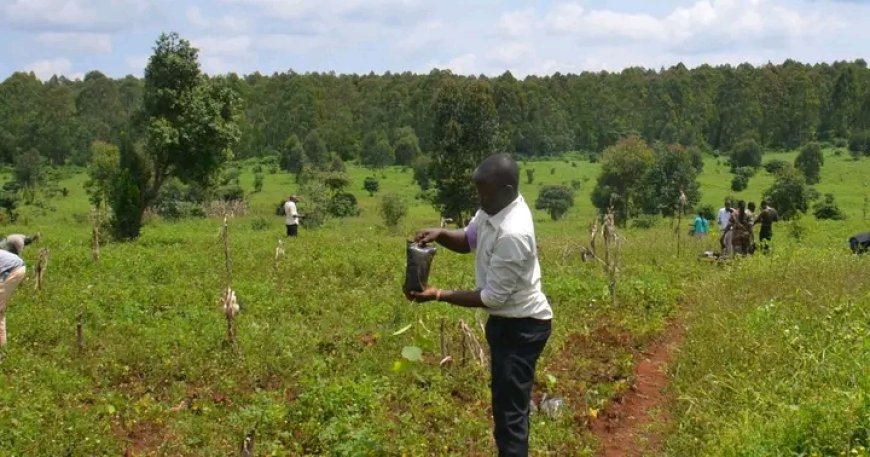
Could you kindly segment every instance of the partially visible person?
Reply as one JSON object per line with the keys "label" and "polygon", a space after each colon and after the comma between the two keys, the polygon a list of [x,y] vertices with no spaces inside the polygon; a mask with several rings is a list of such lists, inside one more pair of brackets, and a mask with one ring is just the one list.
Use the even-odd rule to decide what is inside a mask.
{"label": "partially visible person", "polygon": [[22,258],[15,254],[7,250],[0,250],[0,347],[6,346],[7,342],[6,317],[6,312],[9,301],[20,282],[24,279],[26,270],[25,264]]}
{"label": "partially visible person", "polygon": [[852,236],[849,240],[850,248],[854,254],[863,254],[870,250],[870,232],[864,232]]}
{"label": "partially visible person", "polygon": [[728,242],[730,246],[728,254],[729,256],[735,253],[745,255],[751,253],[751,238],[750,217],[746,209],[746,203],[742,200],[738,202],[738,207],[737,211],[732,213],[731,221],[728,230],[729,241]]}
{"label": "partially visible person", "polygon": [[4,250],[20,256],[23,254],[24,247],[38,240],[41,234],[37,233],[29,236],[21,234],[11,234],[0,240],[0,250]]}
{"label": "partially visible person", "polygon": [[284,205],[284,209],[286,230],[286,236],[295,237],[298,235],[298,227],[300,218],[296,204],[299,200],[298,196],[294,195],[290,195]]}
{"label": "partially visible person", "polygon": [[706,238],[708,231],[708,222],[701,212],[699,211],[693,223],[693,235],[698,238]]}
{"label": "partially visible person", "polygon": [[717,214],[717,222],[720,232],[719,243],[720,241],[720,247],[723,253],[727,251],[726,240],[727,231],[730,221],[732,210],[732,203],[730,199],[726,199],[724,203],[724,207],[720,208]]}
{"label": "partially visible person", "polygon": [[776,210],[771,207],[768,200],[763,200],[761,205],[762,209],[758,216],[755,220],[755,224],[760,225],[759,236],[759,243],[762,249],[762,252],[766,254],[769,253],[772,236],[772,226],[774,222],[778,221],[778,214]]}

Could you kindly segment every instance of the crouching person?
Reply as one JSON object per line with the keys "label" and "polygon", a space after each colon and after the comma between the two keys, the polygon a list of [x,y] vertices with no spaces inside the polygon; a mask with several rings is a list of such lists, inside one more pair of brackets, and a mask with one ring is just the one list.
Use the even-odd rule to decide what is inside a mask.
{"label": "crouching person", "polygon": [[24,261],[17,255],[5,250],[0,250],[0,347],[7,345],[6,318],[6,311],[10,299],[20,282],[24,279],[26,270]]}

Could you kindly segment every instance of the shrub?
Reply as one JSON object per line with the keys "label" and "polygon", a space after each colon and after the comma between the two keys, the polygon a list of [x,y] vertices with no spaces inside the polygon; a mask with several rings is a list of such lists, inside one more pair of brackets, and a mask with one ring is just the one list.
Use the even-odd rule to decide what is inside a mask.
{"label": "shrub", "polygon": [[821,168],[824,164],[824,157],[820,143],[816,142],[811,142],[804,146],[799,154],[795,159],[794,166],[803,173],[808,184],[817,184],[820,180],[820,172]]}
{"label": "shrub", "polygon": [[583,181],[579,179],[572,179],[570,183],[571,188],[576,191],[580,191],[581,190],[583,185]]}
{"label": "shrub", "polygon": [[251,221],[252,230],[257,231],[263,231],[269,229],[270,224],[268,219],[262,216],[258,216]]}
{"label": "shrub", "polygon": [[757,168],[761,166],[763,152],[761,147],[754,139],[746,139],[738,143],[732,148],[730,156],[730,163],[732,171],[742,167],[750,167]]}
{"label": "shrub", "polygon": [[631,228],[645,229],[649,229],[655,227],[661,219],[658,215],[642,214],[632,220],[630,224]]}
{"label": "shrub", "polygon": [[870,155],[870,130],[861,131],[853,133],[849,141],[849,148],[853,156],[857,157],[861,155]]}
{"label": "shrub", "polygon": [[534,178],[535,170],[531,168],[526,168],[525,171],[527,179],[527,184],[533,184],[534,180]]}
{"label": "shrub", "polygon": [[573,205],[574,194],[573,190],[565,186],[547,186],[543,187],[535,204],[536,209],[546,210],[554,221],[560,219]]}
{"label": "shrub", "polygon": [[849,143],[848,139],[844,138],[836,138],[832,141],[832,145],[837,148],[848,148],[849,144]]}
{"label": "shrub", "polygon": [[814,215],[817,219],[824,220],[845,220],[846,216],[841,210],[836,203],[833,194],[825,194],[824,200],[814,205]]}
{"label": "shrub", "polygon": [[743,174],[737,174],[732,178],[731,185],[731,190],[735,192],[740,192],[744,190],[748,187],[749,178]]}
{"label": "shrub", "polygon": [[777,175],[775,182],[765,193],[765,198],[770,202],[772,207],[776,208],[781,218],[787,220],[807,211],[809,207],[809,203],[812,199],[814,195],[813,189],[807,185],[804,176],[799,172],[793,168],[787,168]]}
{"label": "shrub", "polygon": [[397,226],[401,220],[407,213],[407,204],[401,196],[395,193],[388,193],[382,197],[380,208],[380,213],[386,226],[392,228]]}
{"label": "shrub", "polygon": [[238,201],[244,199],[244,192],[242,188],[237,184],[233,183],[234,184],[228,184],[223,186],[218,189],[217,194],[220,199],[224,201]]}
{"label": "shrub", "polygon": [[263,187],[264,181],[264,177],[262,173],[263,172],[256,172],[254,176],[254,192],[257,193],[261,192]]}
{"label": "shrub", "polygon": [[360,212],[356,198],[353,194],[345,192],[338,192],[331,199],[328,207],[328,211],[331,216],[338,217],[346,217],[357,216]]}
{"label": "shrub", "polygon": [[784,160],[779,159],[775,159],[768,162],[764,165],[765,170],[769,173],[774,174],[778,173],[782,170],[786,168],[790,168],[792,165],[788,162]]}
{"label": "shrub", "polygon": [[370,196],[372,196],[379,191],[379,182],[375,177],[371,176],[364,179],[364,189],[368,192]]}

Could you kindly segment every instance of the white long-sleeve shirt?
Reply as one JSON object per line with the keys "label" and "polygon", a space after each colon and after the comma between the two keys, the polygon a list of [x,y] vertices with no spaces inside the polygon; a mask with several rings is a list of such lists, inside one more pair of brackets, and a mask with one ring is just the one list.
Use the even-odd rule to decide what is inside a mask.
{"label": "white long-sleeve shirt", "polygon": [[288,201],[284,203],[285,221],[285,225],[297,225],[299,221],[299,218],[296,205],[293,201]]}
{"label": "white long-sleeve shirt", "polygon": [[494,316],[517,318],[551,319],[553,315],[551,307],[541,288],[541,271],[539,263],[532,214],[522,196],[518,196],[513,202],[496,214],[491,216],[479,209],[466,228],[466,236],[472,249],[476,252],[475,267],[477,288],[481,291],[481,298],[489,313]]}

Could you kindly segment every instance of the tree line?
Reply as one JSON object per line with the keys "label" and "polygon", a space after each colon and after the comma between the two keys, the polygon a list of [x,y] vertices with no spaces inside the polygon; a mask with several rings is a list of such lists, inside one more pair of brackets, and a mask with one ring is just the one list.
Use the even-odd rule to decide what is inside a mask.
{"label": "tree line", "polygon": [[[870,123],[870,73],[864,60],[808,65],[789,60],[779,65],[701,66],[690,70],[681,64],[660,71],[632,67],[619,72],[592,72],[517,79],[507,72],[497,77],[459,76],[445,70],[434,70],[427,74],[340,75],[325,73],[230,74],[217,77],[238,96],[241,108],[238,119],[239,139],[232,152],[236,158],[279,155],[287,167],[300,167],[302,146],[324,151],[308,161],[327,162],[331,152],[344,161],[357,160],[370,166],[410,165],[418,155],[436,151],[441,134],[433,104],[440,89],[447,83],[472,83],[494,109],[495,148],[529,158],[580,150],[595,155],[633,134],[648,143],[674,144],[727,153],[743,140],[752,139],[766,149],[792,149],[814,140],[866,141]],[[93,140],[118,145],[125,134],[135,141],[143,135],[147,122],[142,116],[146,80],[130,76],[115,80],[95,70],[76,81],[56,76],[43,83],[31,73],[15,73],[0,84],[0,161],[12,164],[17,156],[34,150],[53,163],[87,164]]]}

